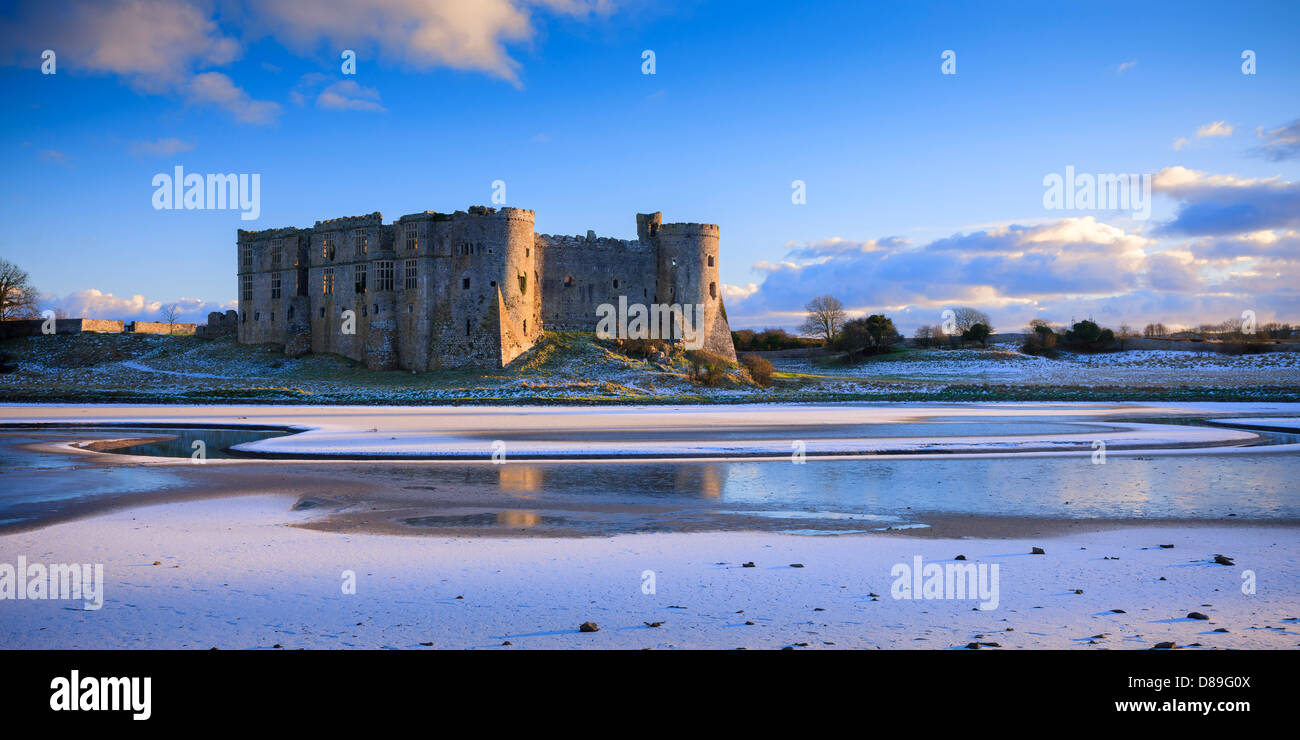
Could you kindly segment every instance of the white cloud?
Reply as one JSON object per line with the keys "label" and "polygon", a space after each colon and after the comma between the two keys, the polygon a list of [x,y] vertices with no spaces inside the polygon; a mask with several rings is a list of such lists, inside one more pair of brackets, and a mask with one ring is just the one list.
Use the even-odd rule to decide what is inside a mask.
{"label": "white cloud", "polygon": [[1177,151],[1181,150],[1190,144],[1190,142],[1187,138],[1183,137],[1179,137],[1174,141],[1173,148]]}
{"label": "white cloud", "polygon": [[[802,306],[813,296],[829,293],[838,297],[853,314],[883,311],[908,332],[921,324],[940,324],[943,308],[969,304],[989,311],[1000,330],[1015,331],[1037,315],[1058,321],[1090,315],[1113,324],[1162,321],[1168,324],[1217,320],[1240,313],[1243,302],[1267,314],[1292,317],[1300,303],[1293,286],[1300,283],[1300,252],[1296,248],[1296,231],[1253,232],[1246,238],[1206,236],[1185,243],[1165,243],[1088,216],[1030,225],[997,225],[916,245],[894,238],[863,241],[828,239],[788,246],[784,260],[759,262],[751,268],[764,277],[758,285],[724,287],[732,328],[797,327],[802,317]],[[1171,167],[1161,174],[1166,187],[1204,187],[1206,183],[1255,184],[1264,182]]]}
{"label": "white cloud", "polygon": [[1206,188],[1245,188],[1271,184],[1284,185],[1290,184],[1280,180],[1279,176],[1268,178],[1239,178],[1230,174],[1211,174],[1179,166],[1163,168],[1153,178],[1153,190],[1170,193],[1175,195]]}
{"label": "white cloud", "polygon": [[[61,3],[25,2],[0,30],[0,53],[10,64],[31,64],[46,47],[56,50],[61,70],[118,76],[139,93],[177,95],[192,103],[211,104],[226,110],[241,122],[264,124],[276,120],[279,104],[253,98],[225,73],[214,71],[240,58],[242,38],[269,37],[311,56],[327,45],[337,57],[339,48],[356,48],[364,65],[368,54],[419,69],[441,66],[487,73],[519,86],[519,63],[508,54],[507,45],[530,43],[538,33],[537,17],[543,12],[580,18],[612,12],[609,0],[335,0],[328,3],[310,3],[299,0],[262,0],[256,3],[210,0],[70,0]],[[359,110],[382,108],[373,97],[343,95],[336,91],[326,94],[321,106]]]}
{"label": "white cloud", "polygon": [[1196,134],[1198,138],[1215,137],[1227,137],[1231,135],[1235,127],[1222,121],[1215,121],[1199,127]]}
{"label": "white cloud", "polygon": [[721,290],[724,300],[732,300],[739,301],[744,299],[757,292],[759,288],[757,284],[751,282],[743,286],[739,286],[722,283]]}
{"label": "white cloud", "polygon": [[374,112],[386,112],[386,108],[381,104],[379,91],[362,86],[351,80],[343,80],[334,83],[325,88],[318,96],[316,100],[317,107],[336,110],[352,110]]}
{"label": "white cloud", "polygon": [[44,297],[43,306],[61,313],[70,318],[88,318],[131,321],[139,320],[156,321],[160,319],[160,312],[164,305],[176,304],[180,309],[179,323],[206,323],[208,312],[237,308],[237,302],[232,300],[224,304],[215,303],[193,298],[184,298],[173,300],[148,299],[143,294],[121,297],[92,288],[78,291],[62,297],[48,295]]}
{"label": "white cloud", "polygon": [[265,0],[252,7],[250,26],[306,53],[324,44],[336,49],[351,48],[357,50],[360,64],[365,64],[369,53],[419,69],[441,66],[484,72],[518,85],[519,63],[508,54],[506,44],[531,42],[537,31],[533,11],[538,8],[575,17],[609,13],[613,4],[604,1],[554,0],[338,0],[328,3],[305,3],[300,0]]}
{"label": "white cloud", "polygon": [[214,18],[214,5],[207,0],[73,0],[63,3],[33,3],[22,6],[12,23],[6,25],[0,41],[22,59],[36,59],[31,50],[55,49],[61,70],[120,76],[132,89],[149,94],[178,94],[192,102],[214,103],[234,113],[240,121],[266,122],[274,117],[275,103],[254,101],[222,74],[218,80],[199,73],[202,69],[229,64],[240,56],[240,44],[234,36],[221,29]]}
{"label": "white cloud", "polygon": [[192,77],[186,91],[190,101],[213,104],[224,109],[241,122],[260,124],[273,122],[279,113],[280,106],[274,102],[254,100],[225,74],[217,72],[205,72]]}
{"label": "white cloud", "polygon": [[1130,69],[1136,66],[1138,60],[1131,60],[1119,64],[1116,69],[1116,74],[1121,74]]}

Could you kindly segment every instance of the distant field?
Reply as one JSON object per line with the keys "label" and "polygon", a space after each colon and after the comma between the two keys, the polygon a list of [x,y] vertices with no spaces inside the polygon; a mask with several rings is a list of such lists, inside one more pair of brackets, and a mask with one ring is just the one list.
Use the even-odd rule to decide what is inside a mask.
{"label": "distant field", "polygon": [[1207,352],[1147,350],[1092,354],[1062,353],[1057,360],[1022,354],[1012,345],[993,345],[988,349],[906,350],[871,359],[856,366],[820,364],[805,358],[773,359],[778,370],[797,373],[831,374],[856,379],[967,382],[1045,386],[1136,386],[1154,389],[1185,387],[1226,389],[1240,386],[1290,388],[1300,387],[1300,352],[1281,352],[1233,356]]}
{"label": "distant field", "polygon": [[980,350],[904,350],[855,365],[826,364],[807,358],[772,358],[777,370],[771,388],[758,387],[742,370],[734,370],[715,388],[690,382],[687,366],[680,353],[664,364],[626,357],[583,332],[548,332],[540,345],[504,370],[446,370],[423,373],[368,370],[354,361],[331,355],[287,359],[275,346],[241,346],[229,339],[205,341],[194,337],[115,334],[19,338],[0,342],[0,348],[19,368],[0,377],[0,401],[215,403],[241,402],[339,404],[541,403],[715,403],[858,400],[1296,400],[1300,395],[1300,353],[1283,352],[1233,357],[1209,353],[1146,350],[1094,355],[1068,355],[1052,360],[1023,355],[1009,345]]}

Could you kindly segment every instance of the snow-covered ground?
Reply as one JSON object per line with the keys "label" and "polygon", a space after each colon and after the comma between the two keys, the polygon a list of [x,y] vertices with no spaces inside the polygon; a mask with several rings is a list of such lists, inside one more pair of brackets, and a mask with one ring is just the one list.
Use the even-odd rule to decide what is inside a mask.
{"label": "snow-covered ground", "polygon": [[916,351],[894,356],[885,356],[852,366],[819,366],[806,359],[792,358],[774,360],[774,366],[783,371],[886,380],[937,380],[1015,384],[1082,385],[1132,385],[1155,387],[1197,384],[1209,387],[1300,386],[1300,352],[1285,352],[1232,356],[1208,352],[1145,350],[1092,354],[1061,353],[1060,358],[1052,359],[1023,354],[1013,345],[994,345],[988,350],[965,349]]}
{"label": "snow-covered ground", "polygon": [[1204,352],[1143,350],[1087,355],[1064,353],[1056,360],[1021,354],[1012,344],[980,349],[906,350],[853,365],[821,364],[808,359],[774,358],[777,373],[770,387],[760,387],[738,368],[713,387],[691,382],[686,358],[678,354],[663,362],[628,357],[581,332],[548,332],[539,347],[502,370],[466,369],[416,373],[368,370],[349,359],[328,355],[287,358],[273,345],[239,345],[228,339],[206,341],[188,337],[101,335],[13,339],[0,346],[17,363],[18,371],[0,376],[0,399],[42,401],[222,403],[254,402],[391,404],[457,402],[482,403],[705,403],[810,401],[819,399],[946,400],[1127,400],[1131,399],[1280,400],[1295,398],[1300,391],[1300,351],[1233,356]]}
{"label": "snow-covered ground", "polygon": [[[979,649],[1059,648],[1144,649],[1169,640],[1186,649],[1251,648],[1294,649],[1300,642],[1300,529],[1268,526],[1149,526],[997,540],[919,539],[898,535],[797,536],[765,533],[657,534],[578,539],[463,539],[322,533],[285,525],[307,522],[312,513],[289,511],[293,497],[266,496],[141,507],[0,538],[0,562],[103,563],[105,579],[103,608],[90,612],[69,601],[0,601],[0,644],[9,649],[42,648],[539,648],[890,648],[961,649],[972,643],[987,643]],[[916,562],[951,564],[960,553],[970,565],[998,565],[997,607],[981,611],[971,599],[894,599],[894,566]],[[1214,563],[1216,553],[1233,558],[1232,567]],[[577,630],[587,620],[599,625],[596,633]],[[350,573],[355,576],[355,593],[343,593]]]}

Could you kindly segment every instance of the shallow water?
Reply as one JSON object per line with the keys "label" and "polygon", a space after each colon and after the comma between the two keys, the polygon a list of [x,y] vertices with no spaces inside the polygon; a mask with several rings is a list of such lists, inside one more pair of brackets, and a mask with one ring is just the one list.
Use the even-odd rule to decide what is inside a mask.
{"label": "shallow water", "polygon": [[[409,517],[403,522],[420,527],[546,528],[548,516],[563,516],[565,529],[603,533],[688,528],[754,528],[809,532],[863,531],[926,522],[926,516],[951,514],[1079,519],[1222,519],[1232,515],[1245,519],[1300,519],[1300,455],[1246,455],[1125,457],[1111,454],[1105,464],[1093,465],[1089,456],[1024,458],[819,460],[802,463],[755,461],[590,464],[514,463],[502,466],[436,465],[414,474],[407,467],[402,477],[408,491],[424,488],[439,506],[455,507],[439,517]],[[396,508],[421,505],[418,492],[384,502]],[[470,496],[443,497],[449,491],[477,491]],[[510,516],[520,510],[537,516]]]}
{"label": "shallow water", "polygon": [[[1104,464],[1093,464],[1090,456],[951,459],[811,459],[802,464],[782,461],[551,463],[512,462],[502,465],[451,463],[335,463],[327,466],[263,463],[256,474],[325,475],[319,494],[300,497],[296,508],[321,508],[325,517],[351,507],[415,532],[457,531],[586,534],[681,530],[760,529],[810,534],[854,532],[921,525],[943,514],[1078,519],[1300,519],[1300,454],[1247,454],[1130,457],[1111,453]],[[120,438],[131,433],[117,429],[93,431],[16,431],[0,434],[0,530],[55,517],[75,506],[132,493],[164,501],[169,493],[211,478],[190,467],[146,465],[130,454],[93,457],[22,449],[29,442]],[[147,436],[176,435],[174,439],[138,446],[132,451],[188,457],[192,440],[205,439],[211,458],[225,446],[276,432],[188,430],[140,430]],[[366,493],[343,495],[343,480]]]}

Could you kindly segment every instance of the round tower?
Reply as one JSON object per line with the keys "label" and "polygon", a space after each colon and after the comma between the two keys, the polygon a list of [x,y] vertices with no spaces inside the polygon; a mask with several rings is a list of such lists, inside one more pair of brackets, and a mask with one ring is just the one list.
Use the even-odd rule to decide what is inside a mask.
{"label": "round tower", "polygon": [[665,223],[658,228],[658,302],[669,304],[702,304],[716,309],[718,298],[718,256],[719,230],[717,225],[692,223]]}
{"label": "round tower", "polygon": [[[681,306],[683,315],[689,316],[698,334],[693,349],[702,349],[719,354],[734,361],[735,355],[728,324],[722,304],[719,274],[719,226],[712,224],[688,223],[663,223],[657,228],[658,266],[657,303]],[[691,338],[679,335],[673,338]]]}
{"label": "round tower", "polygon": [[502,207],[499,214],[505,225],[502,240],[504,251],[498,279],[503,310],[501,320],[502,365],[506,364],[528,349],[541,337],[542,329],[541,309],[542,305],[539,263],[534,234],[534,212],[526,209]]}

